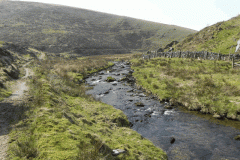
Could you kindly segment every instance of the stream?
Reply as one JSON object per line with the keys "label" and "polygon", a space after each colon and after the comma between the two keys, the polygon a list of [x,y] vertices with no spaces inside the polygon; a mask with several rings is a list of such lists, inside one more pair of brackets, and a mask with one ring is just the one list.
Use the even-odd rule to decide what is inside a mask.
{"label": "stream", "polygon": [[[92,95],[103,102],[113,106],[118,109],[122,110],[132,124],[131,128],[139,133],[144,137],[150,140],[157,146],[163,149],[167,154],[169,160],[181,159],[188,160],[186,159],[203,160],[218,160],[222,159],[235,160],[240,160],[240,141],[234,140],[234,137],[240,133],[240,131],[232,127],[214,123],[208,120],[181,110],[176,108],[172,109],[165,109],[164,107],[165,103],[160,103],[157,99],[152,96],[148,96],[142,91],[125,81],[119,81],[131,72],[131,67],[124,62],[115,62],[115,65],[110,69],[99,72],[86,79],[86,83],[93,88],[86,93]],[[110,82],[104,81],[110,76],[116,79],[116,81]]]}

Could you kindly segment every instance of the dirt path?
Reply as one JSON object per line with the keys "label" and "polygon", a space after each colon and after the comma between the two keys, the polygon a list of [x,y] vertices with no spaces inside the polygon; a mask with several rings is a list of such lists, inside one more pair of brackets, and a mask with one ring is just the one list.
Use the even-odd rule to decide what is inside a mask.
{"label": "dirt path", "polygon": [[19,105],[20,104],[24,102],[24,99],[26,91],[28,91],[28,87],[26,83],[27,81],[27,77],[28,77],[34,73],[28,68],[25,67],[30,63],[28,63],[23,66],[25,70],[25,76],[20,79],[16,80],[15,84],[12,86],[13,94],[9,97],[4,100],[5,101],[0,102],[0,160],[2,160],[6,159],[7,155],[8,144],[9,136],[8,136],[10,128],[10,121],[16,118],[16,109]]}

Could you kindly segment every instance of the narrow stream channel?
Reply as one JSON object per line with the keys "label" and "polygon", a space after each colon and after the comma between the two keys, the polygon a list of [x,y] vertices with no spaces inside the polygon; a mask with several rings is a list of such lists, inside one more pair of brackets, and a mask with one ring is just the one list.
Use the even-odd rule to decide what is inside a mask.
{"label": "narrow stream channel", "polygon": [[[142,91],[135,88],[126,82],[119,80],[125,77],[131,70],[130,66],[125,63],[118,62],[108,71],[102,71],[85,80],[93,89],[86,92],[99,99],[103,102],[111,105],[118,109],[122,110],[127,116],[129,120],[133,125],[131,128],[139,133],[144,137],[152,141],[157,146],[166,151],[169,159],[180,159],[218,160],[222,159],[235,160],[240,160],[240,142],[233,139],[240,131],[232,127],[229,127],[213,123],[205,119],[182,111],[178,109],[165,109],[163,104],[149,96],[146,96]],[[113,82],[106,82],[106,80],[109,75],[117,80]]]}

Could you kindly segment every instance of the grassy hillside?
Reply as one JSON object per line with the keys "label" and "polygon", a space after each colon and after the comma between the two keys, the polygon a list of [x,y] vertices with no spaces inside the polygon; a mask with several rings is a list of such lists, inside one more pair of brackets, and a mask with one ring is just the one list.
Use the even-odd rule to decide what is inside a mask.
{"label": "grassy hillside", "polygon": [[164,46],[173,40],[177,40],[179,41],[191,33],[195,33],[195,31],[180,27],[146,21],[125,17],[108,14],[82,9],[62,6],[37,3],[13,1],[0,2],[1,15],[0,13],[0,41],[12,42],[15,44],[23,46],[30,46],[39,49],[43,51],[59,53],[62,52],[73,52],[84,55],[93,53],[96,54],[100,54],[105,52],[114,53],[122,53],[134,49],[156,49]]}
{"label": "grassy hillside", "polygon": [[205,28],[197,33],[189,35],[181,42],[177,45],[177,49],[193,51],[200,51],[204,50],[219,53],[219,52],[223,54],[229,54],[229,52],[234,53],[236,48],[237,42],[240,38],[240,16],[238,16],[226,21],[220,22],[211,26]]}

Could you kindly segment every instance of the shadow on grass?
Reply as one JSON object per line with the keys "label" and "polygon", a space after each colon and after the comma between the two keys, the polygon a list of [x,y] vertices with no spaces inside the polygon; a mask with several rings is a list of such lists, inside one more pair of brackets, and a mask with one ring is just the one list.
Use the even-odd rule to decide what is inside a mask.
{"label": "shadow on grass", "polygon": [[[10,139],[8,139],[8,136],[18,123],[26,118],[25,112],[29,110],[29,106],[22,102],[21,102],[17,104],[13,102],[0,102],[0,134],[1,140],[3,144],[2,145],[7,148],[0,148],[7,152],[8,148],[9,148],[8,145],[9,144],[16,140]],[[36,147],[32,147],[35,145],[30,143],[33,142],[34,144],[34,141],[31,141],[31,136],[29,140],[30,141],[25,141],[24,144],[22,142],[18,142],[18,140],[16,144],[18,145],[15,148],[15,154],[19,154],[19,157],[28,157],[28,158],[32,157],[32,158],[37,156],[37,151]],[[25,126],[21,125],[18,125],[17,128],[24,128],[27,125],[25,124],[24,123]],[[29,149],[31,150],[26,150],[26,148]],[[2,153],[5,154],[7,154],[6,153]]]}
{"label": "shadow on grass", "polygon": [[[29,107],[22,103],[23,104],[15,104],[12,102],[0,102],[0,123],[1,125],[0,136],[4,134],[8,134],[10,132],[11,128],[11,126],[17,123],[21,120],[25,118],[24,113]],[[3,131],[3,127],[6,131],[7,132],[1,132]]]}

